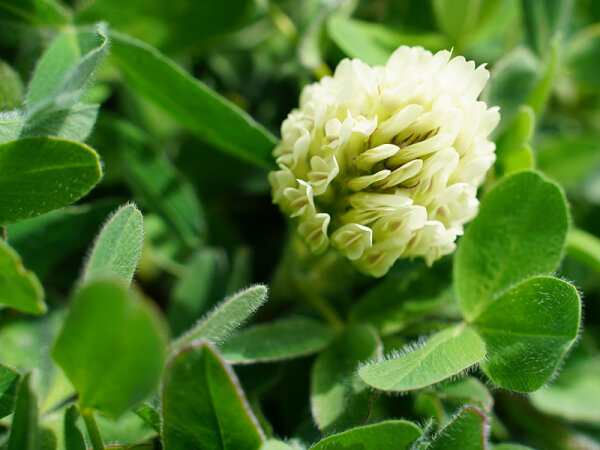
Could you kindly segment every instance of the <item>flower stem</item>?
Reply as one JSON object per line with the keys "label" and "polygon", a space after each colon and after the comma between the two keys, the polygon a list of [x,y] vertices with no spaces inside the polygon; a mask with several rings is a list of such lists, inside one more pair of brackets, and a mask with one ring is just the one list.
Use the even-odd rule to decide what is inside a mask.
{"label": "flower stem", "polygon": [[307,295],[306,298],[308,303],[327,321],[336,332],[341,332],[344,328],[344,323],[343,321],[335,310],[322,296],[316,295]]}
{"label": "flower stem", "polygon": [[92,445],[93,450],[105,450],[102,438],[98,426],[94,417],[94,411],[91,409],[82,410],[81,414],[85,422]]}
{"label": "flower stem", "polygon": [[[342,273],[346,273],[346,263],[334,252],[318,255],[312,254],[306,245],[292,229],[286,243],[282,258],[275,273],[271,285],[271,306],[274,298],[280,301],[295,302],[300,301],[305,305],[313,310],[320,316],[338,333],[345,329],[345,323],[335,308],[331,306],[327,299],[336,298],[340,291],[340,285],[344,289],[346,283],[339,283],[337,277]],[[351,280],[350,276],[341,278]]]}

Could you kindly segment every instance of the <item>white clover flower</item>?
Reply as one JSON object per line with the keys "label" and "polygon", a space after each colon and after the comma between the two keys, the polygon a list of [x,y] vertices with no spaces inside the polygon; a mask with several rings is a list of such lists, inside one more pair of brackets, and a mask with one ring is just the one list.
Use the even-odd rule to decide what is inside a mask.
{"label": "white clover flower", "polygon": [[422,48],[402,46],[393,53],[385,66],[370,67],[358,59],[341,61],[334,74],[304,88],[300,100],[300,107],[292,111],[282,125],[282,139],[273,152],[280,170],[268,174],[273,190],[273,201],[296,221],[298,231],[314,252],[322,252],[331,245],[354,263],[360,271],[378,277],[384,275],[399,257],[423,257],[429,265],[454,250],[456,237],[463,233],[463,225],[474,217],[478,210],[477,190],[495,159],[495,145],[487,137],[500,121],[498,107],[489,108],[477,98],[489,78],[489,71],[460,56],[451,59],[450,51],[440,51],[434,55]]}

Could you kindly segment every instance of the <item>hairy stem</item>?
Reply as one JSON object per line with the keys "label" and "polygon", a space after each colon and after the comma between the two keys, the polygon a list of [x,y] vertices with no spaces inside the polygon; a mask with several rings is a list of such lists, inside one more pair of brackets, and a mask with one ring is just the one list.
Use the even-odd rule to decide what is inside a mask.
{"label": "hairy stem", "polygon": [[94,415],[94,411],[91,409],[82,410],[81,414],[85,422],[92,445],[93,450],[103,450],[105,449],[103,441],[97,424]]}

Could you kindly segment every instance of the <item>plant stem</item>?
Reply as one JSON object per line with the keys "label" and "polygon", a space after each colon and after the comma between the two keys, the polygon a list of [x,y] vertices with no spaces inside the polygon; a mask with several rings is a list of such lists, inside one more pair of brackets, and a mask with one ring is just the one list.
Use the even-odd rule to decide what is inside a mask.
{"label": "plant stem", "polygon": [[573,258],[593,269],[600,273],[600,239],[592,234],[573,226],[567,236],[567,253]]}
{"label": "plant stem", "polygon": [[[341,273],[345,274],[346,266],[340,264],[340,257],[334,252],[318,255],[314,255],[296,233],[292,229],[286,243],[283,255],[271,284],[271,305],[274,305],[273,298],[281,301],[294,302],[301,301],[317,313],[338,333],[344,330],[345,326],[344,322],[338,313],[328,302],[328,298],[336,298],[340,291],[340,286],[345,287],[345,283],[336,282]],[[341,277],[350,281],[351,277]]]}
{"label": "plant stem", "polygon": [[306,297],[308,303],[329,323],[336,332],[341,332],[344,328],[344,323],[338,314],[324,298],[318,295],[310,295],[309,293]]}
{"label": "plant stem", "polygon": [[0,226],[0,232],[1,238],[5,241],[3,242],[7,242],[7,234],[6,229],[3,225],[1,228]]}
{"label": "plant stem", "polygon": [[102,438],[98,426],[94,417],[94,411],[91,409],[82,410],[81,414],[83,418],[94,450],[105,450]]}

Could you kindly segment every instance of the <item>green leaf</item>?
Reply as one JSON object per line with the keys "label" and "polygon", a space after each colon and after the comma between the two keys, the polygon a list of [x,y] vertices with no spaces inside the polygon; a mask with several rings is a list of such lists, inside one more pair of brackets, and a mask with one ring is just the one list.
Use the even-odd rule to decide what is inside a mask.
{"label": "green leaf", "polygon": [[46,212],[66,206],[78,200],[85,195],[99,182],[102,173],[97,154],[91,148],[76,142],[46,137],[20,139],[0,145],[0,225],[10,224],[42,214]]}
{"label": "green leaf", "polygon": [[542,136],[535,142],[538,169],[558,182],[568,190],[578,187],[581,183],[597,165],[600,160],[600,138],[597,133],[573,131],[550,134]]}
{"label": "green leaf", "polygon": [[113,85],[107,80],[101,80],[95,80],[94,84],[89,86],[80,100],[84,103],[91,104],[98,104],[102,105],[110,98],[113,93]]}
{"label": "green leaf", "polygon": [[117,0],[97,0],[92,3],[87,2],[79,5],[76,17],[77,23],[89,23],[101,20],[107,21],[113,28],[175,53],[180,53],[186,50],[194,50],[213,43],[215,37],[227,34],[245,24],[252,16],[254,3],[249,0],[224,0],[220,2],[204,1],[179,1],[168,3],[161,0],[129,0],[124,3]]}
{"label": "green leaf", "polygon": [[378,335],[372,327],[363,325],[349,328],[329,347],[317,357],[312,368],[311,381],[311,408],[313,417],[318,426],[325,434],[335,430],[346,429],[363,424],[369,413],[374,395],[360,379],[357,374],[357,367],[361,361],[381,359],[382,355],[382,345]]}
{"label": "green leaf", "polygon": [[562,66],[572,78],[577,81],[596,88],[600,87],[600,78],[598,74],[600,70],[600,23],[594,23],[578,32],[566,43],[565,60]]}
{"label": "green leaf", "polygon": [[459,374],[465,370],[483,360],[486,355],[486,347],[476,331],[462,324],[438,332],[422,344],[410,344],[399,354],[380,362],[370,363],[360,368],[358,374],[363,381],[372,387],[379,390],[400,392],[420,389],[434,384]]}
{"label": "green leaf", "polygon": [[40,450],[40,433],[38,425],[38,409],[36,397],[30,386],[30,380],[31,374],[28,373],[23,376],[19,385],[15,407],[7,445],[7,450]]}
{"label": "green leaf", "polygon": [[466,320],[472,321],[492,302],[506,290],[523,280],[535,275],[551,273],[556,269],[562,257],[568,226],[568,211],[564,194],[557,185],[535,172],[523,172],[507,177],[496,185],[483,200],[479,214],[467,228],[464,236],[460,241],[454,265],[454,278],[458,304]]}
{"label": "green leaf", "polygon": [[501,444],[497,444],[487,447],[492,449],[493,450],[534,450],[530,447],[523,445],[515,443],[499,443]]}
{"label": "green leaf", "polygon": [[185,265],[180,262],[181,255],[185,255],[187,249],[179,239],[173,235],[172,230],[164,220],[156,214],[149,212],[144,217],[144,221],[145,241],[142,260],[139,268],[140,276],[148,279],[152,279],[156,277],[161,269],[177,277],[181,276],[185,271]]}
{"label": "green leaf", "polygon": [[216,283],[224,280],[220,269],[227,263],[223,252],[212,248],[201,248],[190,257],[184,272],[175,284],[171,298],[167,307],[167,317],[174,335],[178,335],[191,326],[194,322],[216,298],[220,298],[223,294],[213,297],[221,286]]}
{"label": "green leaf", "polygon": [[28,121],[39,116],[44,111],[69,108],[84,91],[86,87],[90,84],[92,75],[108,51],[108,39],[105,24],[99,24],[92,30],[79,30],[72,28],[68,29],[59,35],[40,59],[37,65],[30,83],[27,95]]}
{"label": "green leaf", "polygon": [[529,105],[535,113],[540,114],[544,109],[551,94],[554,79],[559,63],[559,53],[561,40],[559,36],[552,41],[549,54],[542,60],[535,56],[531,51],[524,47],[517,47],[493,66],[490,84],[486,92],[486,103],[493,105],[498,105],[502,113],[502,120],[498,132],[511,122],[516,111],[524,104]]}
{"label": "green leaf", "polygon": [[[417,394],[415,400],[415,412],[424,419],[435,421],[436,426],[435,428],[439,430],[451,422],[457,410],[463,408],[468,405],[473,405],[485,412],[488,415],[493,415],[493,396],[481,381],[471,376],[467,376],[454,382],[441,384],[432,388],[425,389]],[[500,439],[503,428],[497,428],[503,426],[498,422],[493,425],[496,437]]]}
{"label": "green leaf", "polygon": [[[117,422],[102,414],[95,414],[95,418],[102,435],[103,442],[118,442],[124,445],[129,450],[154,450],[154,447],[149,448],[145,445],[150,441],[156,440],[157,436],[157,432],[148,426],[146,422],[141,417],[131,410],[127,410]],[[143,446],[137,446],[140,442],[144,442]],[[113,450],[110,446],[106,445],[107,449]],[[83,421],[79,423],[83,428]],[[87,446],[91,446],[89,440]]]}
{"label": "green leaf", "polygon": [[[320,8],[312,8],[309,6],[304,10],[300,21],[296,24],[300,30],[298,42],[298,59],[303,67],[311,71],[316,74],[329,74],[330,70],[324,61],[323,48],[323,35],[327,19],[340,10],[346,9],[343,2],[331,2]],[[286,35],[291,36],[297,33],[291,26]],[[277,9],[277,17],[282,17],[286,14]]]}
{"label": "green leaf", "polygon": [[497,174],[502,175],[513,173],[526,169],[530,169],[534,167],[533,154],[529,144],[535,128],[535,114],[532,108],[526,105],[521,105],[511,121],[496,141],[497,145],[496,152],[497,160],[494,166]]}
{"label": "green leaf", "polygon": [[293,317],[274,321],[249,327],[236,333],[223,344],[220,349],[224,357],[228,362],[245,364],[259,362],[275,361],[300,357],[315,353],[325,348],[334,337],[333,330],[328,326],[315,320],[301,317]]}
{"label": "green leaf", "polygon": [[468,403],[475,403],[487,412],[491,412],[493,404],[493,397],[487,388],[477,379],[473,377],[466,377],[454,383],[443,385],[435,392],[443,398],[459,400]]}
{"label": "green leaf", "polygon": [[567,239],[567,253],[573,258],[585,264],[596,271],[600,273],[600,239],[597,237],[583,230],[573,227],[569,232]]}
{"label": "green leaf", "polygon": [[248,285],[252,278],[253,264],[253,252],[250,247],[244,245],[236,248],[231,257],[229,263],[230,268],[226,284],[225,294],[230,295],[238,291],[247,285]]}
{"label": "green leaf", "polygon": [[112,215],[102,229],[95,241],[94,246],[85,266],[82,278],[82,285],[98,278],[110,278],[123,282],[126,286],[130,286],[142,252],[144,231],[142,214],[135,205],[128,204],[123,206]]}
{"label": "green leaf", "polygon": [[502,162],[502,169],[498,171],[500,175],[506,175],[535,168],[535,159],[534,152],[529,143],[525,143],[518,147],[512,150]]}
{"label": "green leaf", "polygon": [[20,137],[47,136],[45,135],[83,142],[88,138],[95,124],[99,109],[99,105],[95,104],[77,104],[71,108],[55,110],[51,111],[29,121],[21,131]]}
{"label": "green leaf", "polygon": [[0,144],[14,140],[20,136],[24,123],[23,116],[21,111],[16,110],[14,111],[0,111]]}
{"label": "green leaf", "polygon": [[258,449],[265,438],[253,414],[233,372],[208,343],[200,342],[186,347],[172,358],[166,368],[162,386],[163,442],[166,450],[201,448],[208,450],[216,449]]}
{"label": "green leaf", "polygon": [[559,63],[559,54],[562,41],[562,36],[558,35],[552,39],[548,54],[545,59],[543,71],[541,78],[528,98],[527,104],[531,106],[535,112],[539,114],[544,110],[552,91],[552,87],[554,79]]}
{"label": "green leaf", "polygon": [[276,139],[266,130],[238,107],[211,90],[201,82],[195,79],[153,48],[142,42],[118,33],[111,33],[113,40],[111,48],[111,56],[117,63],[133,88],[153,101],[183,126],[204,140],[242,159],[267,168],[273,167],[273,159],[271,155]]}
{"label": "green leaf", "polygon": [[[206,236],[206,224],[203,210],[193,188],[188,181],[184,179],[163,153],[158,152],[151,144],[150,139],[143,131],[125,121],[105,118],[106,128],[114,133],[114,137],[119,143],[119,159],[120,165],[123,170],[123,176],[131,189],[139,198],[141,204],[160,215],[172,229],[176,237],[189,247],[194,249]],[[114,147],[114,142],[110,140],[105,144]],[[101,147],[100,151],[107,150]]]}
{"label": "green leaf", "polygon": [[350,321],[354,323],[370,323],[384,336],[395,334],[405,329],[411,325],[425,320],[437,318],[461,318],[450,283],[451,279],[451,271],[449,267],[442,267],[438,264],[431,269],[410,274],[400,273],[387,276],[373,288],[366,292],[352,307],[350,314]]}
{"label": "green leaf", "polygon": [[52,350],[52,357],[63,370],[78,392],[81,409],[94,408],[113,418],[117,418],[127,409],[146,397],[156,385],[163,367],[166,332],[158,314],[150,304],[128,292],[121,284],[107,281],[95,281],[82,288],[74,297],[68,316]]}
{"label": "green leaf", "polygon": [[56,450],[58,445],[58,440],[55,431],[49,428],[39,428],[39,444],[40,442],[39,450]]}
{"label": "green leaf", "polygon": [[[53,280],[56,272],[52,273],[53,269],[69,261],[72,256],[88,249],[96,234],[104,222],[107,216],[119,206],[115,199],[107,198],[76,206],[71,206],[23,221],[6,227],[11,245],[19,253],[27,267],[36,273],[42,281]],[[68,284],[71,285],[73,276],[69,275]]]}
{"label": "green leaf", "polygon": [[2,60],[0,60],[0,110],[10,110],[22,107],[24,88],[22,82],[18,74],[9,64]]}
{"label": "green leaf", "polygon": [[160,412],[158,410],[148,403],[142,403],[135,408],[135,412],[139,417],[143,419],[145,423],[158,433],[161,433],[162,424],[162,420]]}
{"label": "green leaf", "polygon": [[228,338],[228,336],[246,321],[257,309],[261,307],[266,300],[267,296],[267,287],[263,285],[257,285],[248,288],[226,299],[222,302],[209,314],[190,330],[171,344],[171,350],[174,351],[181,349],[188,344],[203,339],[208,341],[213,344],[218,344]]}
{"label": "green leaf", "polygon": [[64,417],[64,428],[65,450],[86,450],[86,445],[84,437],[76,422],[79,417],[79,413],[75,405],[71,405],[65,410]]}
{"label": "green leaf", "polygon": [[449,450],[461,448],[474,450],[478,449],[485,450],[487,441],[487,431],[486,429],[487,419],[484,413],[474,406],[465,406],[451,422],[438,433],[427,448],[433,450]]}
{"label": "green leaf", "polygon": [[3,418],[12,413],[15,402],[17,388],[20,380],[20,376],[18,372],[4,365],[0,365],[0,419]]}
{"label": "green leaf", "polygon": [[575,355],[571,355],[567,364],[558,377],[548,386],[533,393],[530,398],[533,405],[539,410],[545,413],[563,418],[573,422],[595,424],[600,424],[600,410],[598,406],[600,402],[600,357],[586,358],[571,364],[571,358]]}
{"label": "green leaf", "polygon": [[502,114],[502,120],[499,131],[511,120],[514,114],[521,105],[526,104],[542,77],[543,69],[541,61],[529,50],[524,47],[517,47],[495,64],[491,71],[490,83],[485,92],[485,100],[488,105],[499,106]]}
{"label": "green leaf", "polygon": [[525,25],[526,36],[529,46],[539,54],[544,55],[547,51],[551,40],[557,33],[566,29],[570,19],[573,2],[572,0],[521,0],[523,21]]}
{"label": "green leaf", "polygon": [[70,20],[70,15],[69,11],[54,0],[0,0],[0,17],[4,20],[12,22],[25,23],[36,26],[53,25],[62,25],[67,24]]}
{"label": "green leaf", "polygon": [[41,314],[45,313],[47,308],[44,299],[44,291],[42,286],[34,273],[25,269],[18,254],[0,238],[0,303],[27,313],[36,314]]}
{"label": "green leaf", "polygon": [[260,450],[300,450],[305,448],[303,447],[293,447],[285,442],[274,439],[269,439],[261,444]]}
{"label": "green leaf", "polygon": [[320,441],[311,447],[310,450],[327,450],[331,449],[340,450],[358,450],[383,449],[387,448],[400,450],[409,448],[412,443],[421,436],[422,432],[420,428],[411,422],[403,420],[389,420],[370,425],[358,427],[341,433],[330,436]]}
{"label": "green leaf", "polygon": [[434,15],[439,28],[451,39],[451,44],[459,47],[462,51],[467,44],[474,41],[478,36],[480,39],[503,29],[497,30],[495,24],[499,22],[504,25],[503,21],[511,15],[510,8],[508,15],[506,7],[507,1],[499,0],[455,0],[450,2],[443,0],[433,0],[432,3]]}
{"label": "green leaf", "polygon": [[581,308],[580,299],[576,289],[568,283],[552,277],[536,277],[525,281],[510,289],[487,304],[474,320],[473,325],[484,339],[487,349],[487,356],[481,366],[488,377],[496,384],[503,388],[523,392],[532,392],[541,387],[552,374],[563,357],[575,341],[580,325]]}
{"label": "green leaf", "polygon": [[335,14],[327,22],[327,30],[330,37],[349,57],[358,58],[370,65],[385,65],[392,52],[401,45],[415,46],[420,45],[432,51],[440,50],[449,46],[448,42],[442,35],[433,33],[421,34],[415,34],[403,33],[380,24],[362,21],[350,18],[340,14]]}
{"label": "green leaf", "polygon": [[39,395],[40,403],[40,408],[44,413],[54,408],[75,393],[70,383],[51,359],[49,354],[50,350],[48,344],[54,340],[63,321],[65,315],[61,309],[54,309],[49,314],[30,320],[20,320],[4,323],[0,331],[0,361],[21,372],[33,370],[35,375],[31,380],[33,389]]}
{"label": "green leaf", "polygon": [[447,413],[446,409],[441,397],[437,395],[430,389],[426,389],[422,391],[419,391],[414,397],[413,411],[417,416],[436,424],[436,428],[442,426],[448,422]]}

